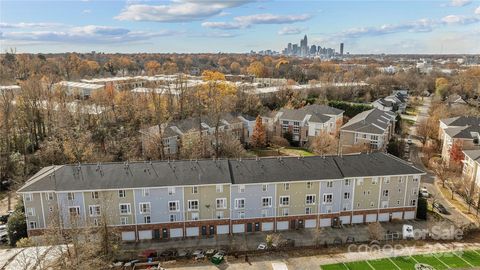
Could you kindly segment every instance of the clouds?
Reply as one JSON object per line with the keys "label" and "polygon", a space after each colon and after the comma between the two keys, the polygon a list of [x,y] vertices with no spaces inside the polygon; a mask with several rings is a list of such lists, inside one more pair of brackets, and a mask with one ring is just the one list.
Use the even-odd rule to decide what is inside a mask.
{"label": "clouds", "polygon": [[21,22],[19,23],[10,23],[0,22],[0,28],[5,29],[25,29],[30,28],[28,29],[35,28],[52,28],[56,27],[63,26],[63,24],[57,23],[42,22],[32,23]]}
{"label": "clouds", "polygon": [[306,29],[307,28],[300,27],[286,26],[279,30],[278,33],[280,35],[294,35],[299,34],[305,31]]}
{"label": "clouds", "polygon": [[432,31],[437,22],[429,19],[419,19],[419,20],[397,24],[385,24],[381,26],[375,27],[366,27],[352,28],[344,31],[340,33],[340,36],[347,38],[357,38],[367,36],[375,36],[391,34],[402,32],[412,32],[416,33],[421,32],[428,32]]}
{"label": "clouds", "polygon": [[464,25],[469,24],[480,22],[480,18],[479,17],[471,16],[453,15],[449,15],[442,18],[441,21],[446,24],[460,24]]}
{"label": "clouds", "polygon": [[238,16],[234,18],[232,22],[203,22],[201,26],[214,29],[229,30],[247,28],[253,25],[264,24],[287,24],[305,21],[310,19],[312,17],[308,14],[294,15],[276,15],[267,13],[263,14],[258,14],[243,16]]}
{"label": "clouds", "polygon": [[217,0],[176,0],[164,5],[156,5],[134,4],[127,6],[115,19],[121,20],[136,21],[174,22],[185,22],[201,20],[220,14],[226,9],[240,6],[251,1],[245,0],[231,0],[227,1]]}
{"label": "clouds", "polygon": [[480,6],[476,8],[474,13],[478,15],[480,15]]}
{"label": "clouds", "polygon": [[470,4],[471,2],[472,4],[472,0],[451,0],[450,2],[450,6],[458,7],[462,7]]}

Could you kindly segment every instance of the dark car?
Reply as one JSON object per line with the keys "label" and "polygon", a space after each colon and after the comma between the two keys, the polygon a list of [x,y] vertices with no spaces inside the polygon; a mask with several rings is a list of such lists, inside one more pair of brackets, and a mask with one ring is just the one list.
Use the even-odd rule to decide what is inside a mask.
{"label": "dark car", "polygon": [[345,242],[345,243],[349,244],[350,243],[355,243],[355,237],[351,236],[348,236]]}
{"label": "dark car", "polygon": [[178,253],[176,249],[170,248],[171,249],[167,249],[161,252],[159,257],[165,260],[169,260],[174,259],[177,255]]}
{"label": "dark car", "polygon": [[143,251],[138,255],[138,257],[147,259],[148,258],[154,258],[158,256],[157,251],[152,249],[148,249]]}
{"label": "dark car", "polygon": [[449,215],[450,213],[443,205],[437,202],[436,201],[433,205],[434,210],[435,209],[437,209],[438,212],[445,215]]}
{"label": "dark car", "polygon": [[10,215],[11,214],[8,214],[4,215],[0,215],[0,224],[3,223],[7,223],[8,219]]}

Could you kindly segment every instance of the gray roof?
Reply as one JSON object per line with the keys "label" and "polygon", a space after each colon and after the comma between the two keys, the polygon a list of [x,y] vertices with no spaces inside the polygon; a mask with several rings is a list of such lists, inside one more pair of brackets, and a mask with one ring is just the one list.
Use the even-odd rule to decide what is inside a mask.
{"label": "gray roof", "polygon": [[480,162],[480,149],[476,149],[478,150],[464,150],[463,153],[470,158],[478,162]]}
{"label": "gray roof", "polygon": [[300,109],[303,110],[304,110],[312,114],[323,115],[339,115],[343,113],[344,111],[339,109],[324,105],[318,104],[311,104],[313,105],[308,105]]}
{"label": "gray roof", "polygon": [[339,115],[343,113],[343,110],[342,110],[327,106],[318,104],[312,104],[299,109],[288,109],[284,108],[279,111],[283,113],[280,117],[281,119],[285,119],[297,121],[303,121],[307,115],[311,115],[308,121],[322,123],[326,122],[330,120],[332,115]]}
{"label": "gray roof", "polygon": [[480,117],[468,116],[458,116],[460,117],[456,117],[443,119],[439,120],[448,126],[471,126],[473,125],[480,126]]}
{"label": "gray roof", "polygon": [[466,139],[473,139],[475,138],[474,133],[480,133],[480,126],[467,126],[465,127],[455,127],[447,128],[445,129],[445,133],[449,135],[451,138]]}
{"label": "gray roof", "polygon": [[228,160],[169,161],[92,164],[49,166],[43,169],[32,177],[18,192],[90,190],[153,187],[178,186],[230,183],[237,184],[296,181],[339,179],[346,177],[361,177],[387,175],[422,174],[424,173],[420,170],[399,159],[387,154],[376,152],[378,153],[319,157],[320,156],[298,158],[294,157]]}
{"label": "gray roof", "polygon": [[358,114],[352,118],[343,126],[342,126],[341,130],[359,132],[366,133],[379,134],[383,134],[390,124],[389,123],[390,121],[395,119],[395,113],[383,111],[375,108],[370,110],[365,111]]}

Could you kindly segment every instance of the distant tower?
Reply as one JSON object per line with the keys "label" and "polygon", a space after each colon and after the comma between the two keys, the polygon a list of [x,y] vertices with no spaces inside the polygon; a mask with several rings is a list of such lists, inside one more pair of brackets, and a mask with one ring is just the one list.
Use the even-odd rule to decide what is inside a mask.
{"label": "distant tower", "polygon": [[340,55],[343,55],[344,53],[344,43],[340,43]]}

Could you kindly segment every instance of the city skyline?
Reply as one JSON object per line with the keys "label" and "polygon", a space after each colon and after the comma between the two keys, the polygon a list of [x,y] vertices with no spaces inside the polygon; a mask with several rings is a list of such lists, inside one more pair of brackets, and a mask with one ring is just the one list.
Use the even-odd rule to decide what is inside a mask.
{"label": "city skyline", "polygon": [[206,0],[202,1],[186,0],[162,1],[92,1],[88,0],[68,1],[7,1],[1,2],[0,17],[0,49],[4,52],[14,47],[19,52],[49,53],[78,51],[83,52],[95,51],[133,53],[140,52],[177,53],[220,52],[243,53],[269,49],[281,51],[289,41],[301,39],[304,35],[308,35],[310,43],[333,48],[338,52],[340,43],[348,44],[348,51],[353,54],[374,53],[480,53],[479,42],[480,2],[467,0],[363,2],[359,1],[318,1],[282,1],[280,6],[277,1],[224,1]]}

